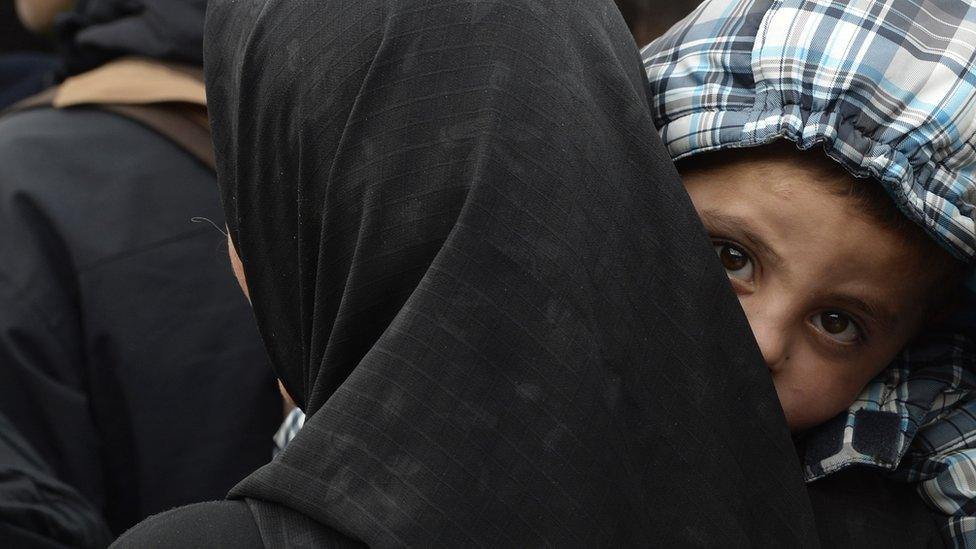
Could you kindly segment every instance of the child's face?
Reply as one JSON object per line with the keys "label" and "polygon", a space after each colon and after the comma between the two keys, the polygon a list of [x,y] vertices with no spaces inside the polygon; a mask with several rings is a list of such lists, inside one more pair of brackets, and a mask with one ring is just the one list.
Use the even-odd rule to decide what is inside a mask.
{"label": "child's face", "polygon": [[925,302],[932,280],[895,232],[882,227],[857,211],[850,198],[833,194],[825,186],[824,177],[837,177],[836,171],[807,162],[799,163],[790,155],[754,157],[744,153],[740,159],[683,173],[684,182],[738,296],[769,369],[790,429],[795,432],[820,424],[847,408],[871,379],[881,372],[922,326]]}

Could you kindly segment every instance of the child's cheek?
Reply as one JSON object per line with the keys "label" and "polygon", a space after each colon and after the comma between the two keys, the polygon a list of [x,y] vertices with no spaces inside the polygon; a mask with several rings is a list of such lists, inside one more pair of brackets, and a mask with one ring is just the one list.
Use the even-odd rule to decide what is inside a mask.
{"label": "child's cheek", "polygon": [[773,376],[773,381],[789,427],[792,432],[799,432],[813,427],[827,421],[848,407],[858,393],[851,390],[849,384],[835,376],[821,374],[805,375],[798,369],[788,369]]}

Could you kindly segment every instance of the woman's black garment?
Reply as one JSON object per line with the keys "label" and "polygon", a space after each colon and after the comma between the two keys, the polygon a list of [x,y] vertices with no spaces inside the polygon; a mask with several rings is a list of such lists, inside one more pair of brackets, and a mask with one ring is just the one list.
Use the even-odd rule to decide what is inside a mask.
{"label": "woman's black garment", "polygon": [[[836,547],[894,549],[898,548],[913,549],[943,547],[939,524],[911,486],[889,481],[875,471],[866,468],[848,470],[813,484],[808,489],[820,543],[824,547]],[[251,498],[247,503],[236,501],[209,502],[187,506],[151,517],[119,538],[113,548],[119,549],[211,547],[222,546],[242,548],[266,546],[260,534],[264,530],[270,546],[352,549],[363,546],[336,531],[292,510]],[[262,530],[258,526],[253,515],[260,517],[267,524]]]}
{"label": "woman's black garment", "polygon": [[231,275],[223,236],[209,226],[190,222],[196,215],[222,219],[213,173],[177,145],[136,122],[96,109],[37,109],[0,118],[0,408],[60,480],[73,487],[100,511],[116,535],[148,515],[193,502],[223,497],[235,483],[271,458],[273,432],[280,421],[281,403],[249,307]]}
{"label": "woman's black garment", "polygon": [[151,517],[119,537],[113,545],[112,549],[142,549],[148,547],[163,549],[170,548],[177,549],[225,547],[237,549],[246,549],[270,546],[275,547],[329,549],[362,549],[364,545],[351,539],[296,512],[284,509],[277,511],[289,514],[289,528],[279,536],[270,538],[266,544],[251,509],[274,505],[255,501],[247,503],[240,501],[216,501],[190,505]]}
{"label": "woman's black garment", "polygon": [[304,429],[277,459],[236,486],[230,497],[249,500],[266,544],[277,546],[309,519],[373,546],[429,545],[602,546],[657,545],[816,546],[816,531],[787,427],[746,320],[651,122],[643,73],[633,40],[611,0],[360,0],[217,0],[209,4],[205,59],[221,190],[229,227],[243,259],[258,322],[279,377],[309,416]]}
{"label": "woman's black garment", "polygon": [[255,549],[264,547],[260,534],[248,505],[243,502],[218,501],[195,504],[150,517],[118,538],[112,547],[116,549],[130,548],[135,549],[153,548],[206,549],[216,548]]}
{"label": "woman's black garment", "polygon": [[55,478],[47,465],[7,419],[0,413],[0,541],[4,547],[29,548],[102,548],[110,542],[111,536],[99,513],[72,488]]}

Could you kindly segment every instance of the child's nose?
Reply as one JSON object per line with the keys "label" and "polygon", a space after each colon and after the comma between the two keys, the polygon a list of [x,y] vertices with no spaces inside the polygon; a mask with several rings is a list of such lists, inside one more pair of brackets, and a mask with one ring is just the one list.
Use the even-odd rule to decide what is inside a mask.
{"label": "child's nose", "polygon": [[756,338],[763,356],[765,363],[771,372],[776,373],[782,369],[782,365],[784,361],[786,347],[783,343],[783,338],[778,335],[764,331],[756,334]]}
{"label": "child's nose", "polygon": [[789,339],[788,327],[786,323],[778,320],[773,315],[753,314],[748,316],[754,336],[762,353],[765,362],[770,371],[775,373],[781,370],[788,355]]}

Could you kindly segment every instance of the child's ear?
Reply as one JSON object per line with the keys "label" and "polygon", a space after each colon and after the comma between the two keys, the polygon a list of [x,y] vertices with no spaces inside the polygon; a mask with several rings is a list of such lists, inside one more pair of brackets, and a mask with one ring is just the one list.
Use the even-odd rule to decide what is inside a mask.
{"label": "child's ear", "polygon": [[944,323],[966,306],[965,291],[965,283],[967,275],[967,268],[961,263],[950,257],[938,247],[940,255],[933,259],[933,267],[940,275],[936,276],[929,290],[929,297],[926,315],[923,327],[930,328]]}
{"label": "child's ear", "polygon": [[959,299],[946,299],[939,305],[933,308],[928,312],[927,317],[923,325],[925,329],[936,327],[944,323],[960,309]]}

